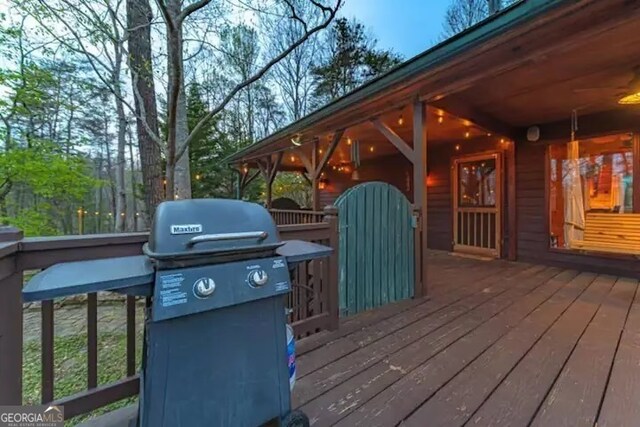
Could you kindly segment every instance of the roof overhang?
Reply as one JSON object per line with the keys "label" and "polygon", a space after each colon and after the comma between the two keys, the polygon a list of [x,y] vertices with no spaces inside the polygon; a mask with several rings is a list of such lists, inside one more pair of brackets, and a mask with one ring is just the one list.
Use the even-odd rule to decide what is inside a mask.
{"label": "roof overhang", "polygon": [[290,140],[295,135],[302,135],[302,141],[309,141],[324,132],[330,132],[353,125],[412,101],[419,100],[435,103],[454,94],[465,91],[484,79],[515,69],[540,58],[551,56],[562,48],[597,35],[611,21],[630,17],[630,12],[637,14],[640,2],[620,0],[523,0],[467,30],[439,44],[381,76],[368,82],[356,90],[235,154],[228,159],[231,164],[257,158],[275,150],[279,146],[291,146]]}

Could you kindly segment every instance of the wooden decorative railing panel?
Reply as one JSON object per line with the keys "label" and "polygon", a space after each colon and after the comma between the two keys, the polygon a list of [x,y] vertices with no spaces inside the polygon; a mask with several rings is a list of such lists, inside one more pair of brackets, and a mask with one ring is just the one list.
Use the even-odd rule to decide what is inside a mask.
{"label": "wooden decorative railing panel", "polygon": [[316,211],[294,210],[290,210],[270,209],[270,212],[277,225],[309,224],[322,222],[324,216],[323,212]]}
{"label": "wooden decorative railing panel", "polygon": [[[49,238],[23,238],[18,230],[0,227],[0,385],[0,405],[22,404],[23,306],[21,295],[24,272],[43,269],[58,263],[141,254],[142,245],[148,238],[147,233],[55,237]],[[136,330],[136,300],[133,296],[123,299],[126,311],[126,377],[110,384],[98,384],[98,294],[88,294],[86,300],[87,361],[86,366],[87,390],[71,396],[55,396],[54,358],[55,318],[56,306],[54,301],[43,301],[40,305],[41,345],[41,402],[65,405],[65,416],[70,417],[85,414],[114,402],[136,395],[139,389],[139,379],[136,373],[136,348],[141,345]],[[288,305],[291,309],[290,320],[297,336],[303,337],[323,329],[336,329],[338,324],[337,253],[329,258],[300,264],[293,273],[293,292],[287,296]],[[334,210],[328,209],[326,214],[318,222],[278,226],[282,240],[297,239],[322,243],[338,249],[337,220]],[[318,218],[314,212],[308,218]]]}

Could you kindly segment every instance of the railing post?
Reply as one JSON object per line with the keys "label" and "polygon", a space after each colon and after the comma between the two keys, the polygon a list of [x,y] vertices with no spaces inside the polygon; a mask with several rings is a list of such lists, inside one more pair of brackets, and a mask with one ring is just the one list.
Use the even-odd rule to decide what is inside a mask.
{"label": "railing post", "polygon": [[414,297],[418,297],[423,296],[423,291],[422,282],[427,279],[423,275],[424,270],[422,256],[422,230],[423,224],[421,211],[420,207],[413,205],[414,231]]}
{"label": "railing post", "polygon": [[10,227],[0,227],[0,405],[22,405],[22,369],[23,335],[22,297],[23,273],[17,270],[17,255],[19,248],[19,241],[24,237],[20,230]]}
{"label": "railing post", "polygon": [[330,225],[330,232],[329,245],[333,248],[333,252],[329,259],[328,287],[327,294],[327,306],[330,319],[329,324],[329,330],[336,330],[339,326],[339,262],[339,236],[338,209],[334,206],[328,206],[324,208],[324,221]]}

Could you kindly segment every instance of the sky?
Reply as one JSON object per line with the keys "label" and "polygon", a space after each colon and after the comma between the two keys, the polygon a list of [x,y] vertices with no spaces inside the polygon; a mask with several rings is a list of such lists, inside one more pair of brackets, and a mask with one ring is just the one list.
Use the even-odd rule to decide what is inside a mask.
{"label": "sky", "polygon": [[392,50],[403,55],[405,59],[415,56],[435,44],[438,40],[441,32],[445,11],[450,1],[446,0],[345,0],[341,15],[350,18],[355,17],[365,25],[378,40],[378,47]]}

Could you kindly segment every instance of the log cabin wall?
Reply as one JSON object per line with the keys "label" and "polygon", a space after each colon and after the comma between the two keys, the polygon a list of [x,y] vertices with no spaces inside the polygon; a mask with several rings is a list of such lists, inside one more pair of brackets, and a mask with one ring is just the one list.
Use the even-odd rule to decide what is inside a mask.
{"label": "log cabin wall", "polygon": [[320,207],[333,204],[338,197],[345,191],[354,186],[364,182],[375,181],[379,181],[388,183],[398,188],[413,204],[413,192],[411,184],[412,180],[412,165],[404,156],[398,154],[396,155],[386,156],[375,159],[362,164],[358,170],[359,180],[353,181],[351,172],[347,173],[334,170],[329,165],[325,170],[325,177],[327,181],[326,189],[320,191]]}
{"label": "log cabin wall", "polygon": [[584,254],[557,249],[549,249],[549,230],[547,209],[546,182],[546,176],[548,168],[546,154],[547,147],[544,143],[532,144],[521,140],[516,147],[517,216],[518,244],[518,260],[527,262],[538,263],[601,273],[625,275],[632,277],[640,277],[640,261],[631,257],[624,257],[604,255]]}

